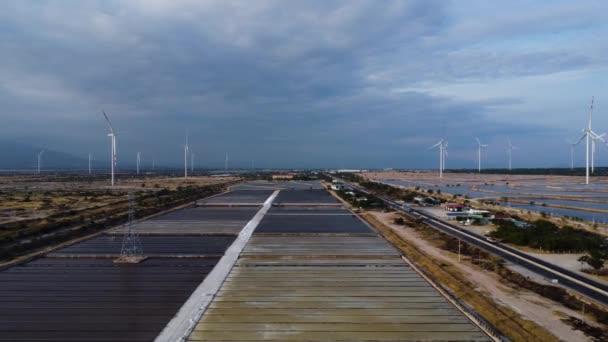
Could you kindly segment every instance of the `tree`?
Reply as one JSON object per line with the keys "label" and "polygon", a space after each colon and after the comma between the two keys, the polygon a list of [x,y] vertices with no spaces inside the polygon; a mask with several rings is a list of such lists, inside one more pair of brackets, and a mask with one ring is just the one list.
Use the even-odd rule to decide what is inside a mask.
{"label": "tree", "polygon": [[401,217],[395,217],[393,221],[396,224],[401,225],[405,225],[405,222],[403,218]]}
{"label": "tree", "polygon": [[582,263],[586,263],[591,267],[596,270],[600,270],[603,267],[605,260],[601,254],[597,252],[593,251],[588,255],[584,255],[580,257],[577,261],[581,262]]}

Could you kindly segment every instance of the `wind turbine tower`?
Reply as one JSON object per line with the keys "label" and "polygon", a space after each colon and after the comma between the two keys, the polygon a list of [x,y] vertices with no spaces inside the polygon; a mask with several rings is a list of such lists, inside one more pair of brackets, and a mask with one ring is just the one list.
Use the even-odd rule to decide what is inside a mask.
{"label": "wind turbine tower", "polygon": [[40,174],[41,172],[41,167],[42,155],[44,154],[45,150],[42,150],[38,153],[37,158],[37,173]]}
{"label": "wind turbine tower", "polygon": [[139,175],[140,171],[141,155],[141,152],[137,152],[136,166],[137,170],[137,174]]}
{"label": "wind turbine tower", "polygon": [[188,156],[189,152],[188,137],[188,131],[186,131],[186,143],[184,146],[184,177],[187,178],[188,176]]}
{"label": "wind turbine tower", "polygon": [[91,175],[91,169],[92,155],[90,152],[88,155],[88,173],[90,177]]}
{"label": "wind turbine tower", "polygon": [[578,145],[584,138],[586,141],[586,148],[585,152],[586,166],[586,176],[585,180],[586,184],[589,184],[589,177],[590,173],[589,170],[590,148],[590,142],[595,140],[599,140],[604,143],[607,143],[603,138],[604,134],[599,135],[592,131],[592,115],[594,102],[594,98],[592,96],[591,103],[588,118],[587,127],[583,131],[583,136],[579,139],[575,145]]}
{"label": "wind turbine tower", "polygon": [[512,169],[512,151],[518,149],[518,147],[514,146],[511,141],[509,137],[508,140],[508,145],[507,149],[508,159],[508,168],[510,172]]}
{"label": "wind turbine tower", "polygon": [[228,157],[228,153],[226,153],[225,160],[225,171],[227,171],[228,167],[228,159],[229,161]]}
{"label": "wind turbine tower", "polygon": [[194,165],[195,153],[192,153],[191,156],[191,171],[193,174],[194,169]]}
{"label": "wind turbine tower", "polygon": [[573,170],[574,166],[574,149],[576,145],[576,143],[574,143],[568,140],[566,140],[566,141],[570,147],[570,169]]}
{"label": "wind turbine tower", "polygon": [[110,121],[105,111],[102,111],[103,114],[108,126],[109,130],[108,136],[111,138],[111,186],[114,186],[115,182],[115,167],[117,162],[116,151],[116,133],[112,126]]}
{"label": "wind turbine tower", "polygon": [[447,140],[443,139],[442,138],[439,142],[429,148],[430,149],[432,149],[436,147],[439,147],[439,177],[442,178],[445,165],[445,157],[447,154],[447,144],[448,146]]}
{"label": "wind turbine tower", "polygon": [[489,144],[481,144],[480,140],[477,138],[475,138],[477,142],[478,146],[478,172],[481,173],[481,149],[489,146],[487,145]]}

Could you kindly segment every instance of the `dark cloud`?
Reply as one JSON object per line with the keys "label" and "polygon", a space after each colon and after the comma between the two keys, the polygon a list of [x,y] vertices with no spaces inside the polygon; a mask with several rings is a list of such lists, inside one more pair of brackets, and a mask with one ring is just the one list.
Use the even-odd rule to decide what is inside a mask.
{"label": "dark cloud", "polygon": [[[398,166],[427,167],[432,160],[424,148],[442,135],[449,136],[455,148],[469,148],[471,137],[533,137],[543,126],[528,122],[498,122],[489,114],[497,108],[515,108],[525,105],[525,100],[511,93],[479,101],[434,94],[432,90],[406,88],[428,83],[453,83],[551,74],[603,66],[604,61],[593,54],[594,50],[558,46],[535,49],[505,48],[496,51],[477,44],[494,36],[511,41],[531,31],[536,38],[545,21],[555,30],[580,30],[585,23],[575,19],[560,27],[555,17],[567,17],[562,9],[554,15],[526,15],[511,32],[505,19],[493,26],[485,20],[469,26],[471,19],[455,14],[455,4],[442,1],[324,1],[302,2],[262,1],[90,1],[84,2],[6,1],[0,14],[0,52],[4,58],[0,66],[0,102],[6,110],[0,132],[9,139],[31,142],[80,155],[105,153],[107,143],[100,109],[108,111],[117,127],[125,132],[119,136],[119,150],[125,159],[141,150],[147,156],[154,155],[158,163],[178,164],[186,127],[191,132],[193,149],[203,165],[220,166],[227,151],[234,162],[246,165],[254,158],[259,166]],[[453,160],[452,166],[467,165],[467,158]]]}

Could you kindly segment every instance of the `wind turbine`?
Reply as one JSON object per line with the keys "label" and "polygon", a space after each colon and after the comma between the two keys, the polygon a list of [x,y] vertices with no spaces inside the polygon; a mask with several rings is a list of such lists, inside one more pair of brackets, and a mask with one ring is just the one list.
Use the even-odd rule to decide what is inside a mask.
{"label": "wind turbine", "polygon": [[186,129],[186,143],[184,146],[184,177],[187,178],[188,176],[188,156],[189,152],[188,137],[188,132]]}
{"label": "wind turbine", "polygon": [[104,116],[108,126],[110,133],[109,131],[108,135],[111,139],[111,185],[114,186],[115,168],[117,162],[116,153],[116,134],[106,113],[102,109],[102,112]]}
{"label": "wind turbine", "polygon": [[480,140],[476,137],[475,139],[476,139],[478,146],[478,172],[481,173],[481,149],[485,147],[488,147],[488,144],[481,144]]}
{"label": "wind turbine", "polygon": [[41,150],[38,154],[37,159],[38,165],[37,169],[37,173],[40,174],[41,170],[41,166],[42,156],[44,154],[45,150]]}
{"label": "wind turbine", "polygon": [[137,173],[139,176],[140,170],[141,154],[141,152],[137,152],[137,157],[136,161],[137,169]]}
{"label": "wind turbine", "polygon": [[570,169],[573,170],[574,166],[574,149],[577,144],[572,142],[573,141],[567,140],[566,141],[570,147],[570,157],[571,165]]}
{"label": "wind turbine", "polygon": [[191,170],[192,174],[194,170],[194,165],[195,153],[191,153]]}
{"label": "wind turbine", "polygon": [[589,163],[590,155],[589,157],[590,151],[590,141],[600,140],[604,143],[607,143],[603,138],[604,134],[599,135],[592,131],[591,127],[594,98],[592,97],[588,119],[587,127],[583,130],[583,134],[581,138],[577,141],[576,146],[584,139],[586,140],[586,149],[585,153],[586,165],[586,181],[585,179],[586,184],[589,184]]}
{"label": "wind turbine", "polygon": [[228,157],[228,153],[226,151],[225,162],[225,171],[227,171],[228,167],[228,159],[229,161]]}
{"label": "wind turbine", "polygon": [[90,177],[91,174],[91,169],[92,155],[90,152],[88,155],[88,173]]}
{"label": "wind turbine", "polygon": [[508,140],[508,146],[507,150],[508,158],[508,168],[510,172],[512,169],[512,151],[515,150],[519,149],[519,148],[513,145],[509,137]]}
{"label": "wind turbine", "polygon": [[436,147],[439,147],[439,177],[441,178],[443,177],[443,173],[445,162],[445,157],[447,154],[447,141],[443,137],[439,142],[429,148],[430,149],[432,149]]}

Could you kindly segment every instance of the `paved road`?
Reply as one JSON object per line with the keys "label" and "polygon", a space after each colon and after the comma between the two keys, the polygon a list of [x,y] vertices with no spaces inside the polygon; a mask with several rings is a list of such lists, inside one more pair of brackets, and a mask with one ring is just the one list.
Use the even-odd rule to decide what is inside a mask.
{"label": "paved road", "polygon": [[[416,209],[396,202],[387,198],[375,195],[389,206],[404,213],[409,216],[422,219],[428,225],[445,233],[460,239],[496,255],[512,263],[520,265],[544,277],[551,279],[556,279],[561,284],[580,293],[605,305],[608,305],[608,286],[571,271],[534,257],[506,245],[496,242],[494,243],[486,241],[485,237],[466,230],[460,227]],[[363,193],[370,194],[368,190],[341,180],[346,185]]]}

